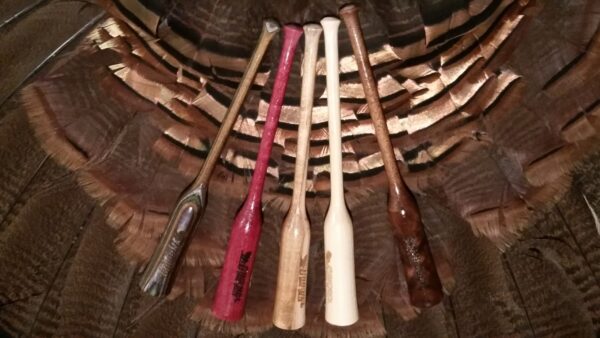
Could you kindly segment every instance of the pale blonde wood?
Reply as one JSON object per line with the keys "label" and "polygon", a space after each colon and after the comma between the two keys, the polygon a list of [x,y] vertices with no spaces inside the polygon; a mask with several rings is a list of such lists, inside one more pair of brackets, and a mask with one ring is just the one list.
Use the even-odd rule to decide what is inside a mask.
{"label": "pale blonde wood", "polygon": [[305,44],[302,69],[301,114],[298,135],[298,142],[292,202],[288,214],[283,222],[281,235],[278,278],[273,317],[273,324],[282,329],[296,330],[302,327],[305,321],[306,287],[308,267],[308,254],[310,242],[310,226],[305,207],[306,173],[308,165],[310,136],[318,44],[322,30],[321,26],[317,24],[308,24],[304,26]]}
{"label": "pale blonde wood", "polygon": [[324,224],[325,265],[326,281],[326,311],[325,318],[328,323],[339,326],[346,326],[355,323],[358,319],[358,312],[355,281],[354,258],[353,225],[344,201],[341,138],[341,126],[339,80],[338,33],[340,20],[333,17],[327,17],[320,21],[324,31],[327,77],[327,96],[329,116],[329,137],[331,177],[331,200]]}

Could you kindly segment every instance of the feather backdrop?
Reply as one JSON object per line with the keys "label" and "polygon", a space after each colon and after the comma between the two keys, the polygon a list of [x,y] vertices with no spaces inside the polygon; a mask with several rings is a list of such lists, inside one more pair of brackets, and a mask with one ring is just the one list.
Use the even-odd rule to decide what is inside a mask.
{"label": "feather backdrop", "polygon": [[[261,28],[261,18],[272,17],[281,22],[316,22],[326,15],[335,15],[342,2],[301,0],[291,4],[265,1],[103,0],[93,3],[60,0],[11,1],[0,4],[0,295],[0,329],[10,336],[58,336],[65,337],[282,336],[289,333],[272,328],[271,320],[281,224],[290,203],[300,107],[300,56],[293,66],[269,167],[264,197],[265,221],[244,320],[233,324],[214,319],[209,310],[223,259],[231,220],[243,200],[255,160],[272,89],[279,41],[268,50],[211,180],[206,213],[187,249],[168,298],[145,296],[137,287],[141,272],[160,238],[177,198],[200,168],[245,68]],[[443,303],[423,312],[410,306],[400,260],[386,216],[387,182],[346,29],[340,31],[340,79],[343,163],[347,203],[354,222],[356,276],[360,321],[347,329],[328,326],[324,320],[323,224],[329,193],[329,161],[324,53],[321,45],[317,68],[308,172],[308,210],[312,223],[306,324],[296,335],[307,336],[521,337],[546,336],[592,337],[600,328],[600,193],[598,148],[600,123],[600,3],[593,0],[562,1],[492,0],[398,1],[361,1],[361,20],[387,122],[403,177],[417,199],[446,296]]]}

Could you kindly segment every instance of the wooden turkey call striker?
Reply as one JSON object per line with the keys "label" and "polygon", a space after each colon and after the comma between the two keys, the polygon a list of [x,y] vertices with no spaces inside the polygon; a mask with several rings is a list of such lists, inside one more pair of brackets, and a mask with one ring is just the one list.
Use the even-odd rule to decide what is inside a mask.
{"label": "wooden turkey call striker", "polygon": [[303,33],[302,29],[295,25],[285,25],[283,31],[283,40],[279,63],[260,144],[255,167],[246,199],[240,210],[237,214],[232,225],[225,258],[213,303],[212,312],[219,319],[230,321],[240,320],[243,316],[262,226],[262,195],[269,161],[285,93],[292,65],[297,44]]}
{"label": "wooden turkey call striker", "polygon": [[356,5],[350,4],[341,8],[339,12],[346,26],[357,63],[359,73],[366,97],[378,144],[380,148],[389,185],[388,206],[388,215],[400,253],[412,305],[421,308],[427,308],[440,302],[443,296],[442,288],[421,219],[420,213],[414,197],[408,189],[400,175],[389,133],[377,90],[377,85],[370,65],[358,14],[359,9]]}
{"label": "wooden turkey call striker", "polygon": [[282,225],[281,234],[278,275],[273,317],[273,324],[282,329],[295,330],[304,326],[306,314],[306,287],[307,281],[310,239],[310,226],[305,204],[306,186],[306,178],[309,155],[309,148],[317,56],[319,39],[323,30],[319,24],[308,24],[303,27],[304,31],[305,43],[302,71],[301,104],[300,119],[298,134],[298,142],[295,166],[293,193],[291,204],[287,215]]}
{"label": "wooden turkey call striker", "polygon": [[258,68],[270,42],[280,29],[278,23],[273,20],[264,20],[259,40],[238,87],[207,157],[196,179],[182,195],[176,205],[158,245],[150,259],[140,280],[139,285],[143,291],[155,296],[166,294],[174,274],[177,263],[193,231],[203,215],[206,207],[207,192],[209,180],[214,168],[237,117],[248,91],[252,84]]}

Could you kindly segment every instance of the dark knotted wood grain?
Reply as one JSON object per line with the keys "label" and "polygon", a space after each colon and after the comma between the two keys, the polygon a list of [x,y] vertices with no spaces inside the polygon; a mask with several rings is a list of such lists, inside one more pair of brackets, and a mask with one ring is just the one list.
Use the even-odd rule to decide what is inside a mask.
{"label": "dark knotted wood grain", "polygon": [[379,98],[376,85],[369,62],[358,15],[358,8],[354,5],[348,5],[340,9],[340,14],[347,28],[355,55],[374,127],[389,183],[388,208],[388,216],[400,250],[404,271],[410,294],[411,303],[416,307],[425,308],[432,306],[440,302],[443,295],[441,285],[425,233],[418,207],[414,198],[399,174],[399,170]]}

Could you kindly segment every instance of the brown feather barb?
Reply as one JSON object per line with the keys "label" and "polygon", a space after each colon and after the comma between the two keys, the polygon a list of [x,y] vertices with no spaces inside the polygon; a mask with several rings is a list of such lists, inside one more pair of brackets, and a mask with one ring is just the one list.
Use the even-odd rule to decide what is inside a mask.
{"label": "brown feather barb", "polygon": [[223,121],[215,140],[199,174],[177,203],[176,207],[172,213],[165,231],[145,270],[140,282],[140,287],[146,292],[153,295],[162,295],[166,293],[179,258],[196,226],[202,217],[206,206],[207,191],[210,178],[223,147],[238,115],[240,109],[257,72],[258,68],[271,40],[280,29],[278,24],[272,20],[264,20],[263,28],[256,47]]}
{"label": "brown feather barb", "polygon": [[272,91],[277,55],[273,47],[266,53],[210,179],[204,215],[182,253],[167,297],[155,298],[139,289],[140,269],[152,256],[177,201],[201,169],[256,45],[264,16],[283,22],[316,22],[339,11],[340,1],[138,0],[99,0],[100,8],[88,2],[51,0],[0,0],[0,289],[0,336],[14,337],[346,337],[594,337],[600,329],[600,240],[594,216],[600,214],[600,156],[593,154],[600,147],[600,1],[438,0],[358,0],[361,26],[391,140],[403,180],[414,194],[445,295],[441,303],[423,312],[411,305],[398,248],[387,215],[388,182],[354,55],[344,24],[339,33],[339,63],[342,167],[346,203],[352,214],[358,321],[349,328],[326,324],[324,225],[331,185],[325,53],[322,45],[317,60],[306,182],[306,208],[311,220],[304,326],[294,333],[272,328],[282,224],[291,203],[295,163],[300,146],[301,58],[295,59],[265,182],[265,220],[244,319],[227,324],[212,317],[210,306],[224,254],[229,227],[223,226],[241,205],[255,161]]}
{"label": "brown feather barb", "polygon": [[425,308],[432,306],[440,302],[443,296],[442,289],[421,219],[420,213],[415,200],[399,174],[399,170],[377,90],[377,85],[369,62],[367,49],[366,49],[358,15],[358,7],[352,4],[341,7],[339,14],[347,27],[368,105],[382,157],[389,184],[388,207],[388,216],[400,250],[404,271],[410,294],[411,303],[416,307]]}

